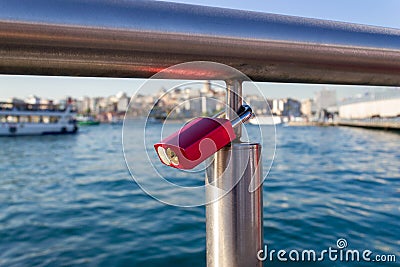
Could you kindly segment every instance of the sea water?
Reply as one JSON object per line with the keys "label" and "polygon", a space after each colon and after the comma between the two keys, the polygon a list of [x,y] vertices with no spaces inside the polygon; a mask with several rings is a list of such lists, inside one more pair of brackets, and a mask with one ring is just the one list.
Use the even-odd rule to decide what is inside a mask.
{"label": "sea water", "polygon": [[[205,206],[182,208],[164,204],[147,195],[132,179],[124,161],[121,142],[121,126],[110,125],[82,127],[77,135],[0,138],[0,266],[175,266],[206,266]],[[263,187],[264,197],[264,241],[269,250],[310,250],[321,251],[330,247],[336,248],[338,239],[346,239],[348,249],[370,250],[375,254],[396,255],[398,265],[400,261],[400,133],[341,127],[278,127],[276,136],[277,148],[274,163]],[[366,263],[332,261],[326,260],[322,262],[306,262],[306,266],[362,266]],[[275,258],[265,262],[265,266],[287,266],[295,262],[282,262]],[[205,176],[197,174],[184,178],[201,185]],[[167,123],[166,128],[173,130],[178,126]],[[395,262],[380,265],[395,266]],[[143,131],[134,127],[129,131]]]}

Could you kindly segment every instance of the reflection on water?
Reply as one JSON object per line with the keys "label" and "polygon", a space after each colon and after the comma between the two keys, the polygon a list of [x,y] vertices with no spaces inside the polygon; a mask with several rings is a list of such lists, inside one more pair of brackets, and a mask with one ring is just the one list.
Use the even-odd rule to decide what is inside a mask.
{"label": "reflection on water", "polygon": [[[0,138],[0,254],[0,266],[147,266],[205,266],[205,207],[179,208],[165,205],[144,194],[132,180],[124,162],[121,145],[121,129],[117,126],[101,125],[93,128],[82,128],[78,135],[10,138]],[[264,226],[265,242],[272,249],[309,249],[322,250],[335,245],[338,238],[346,238],[351,249],[369,249],[376,253],[396,254],[400,261],[400,175],[399,171],[400,155],[400,135],[395,133],[349,128],[292,128],[278,127],[276,160],[264,186]],[[188,186],[202,185],[204,175],[197,173],[186,179],[187,174],[171,177]],[[332,262],[318,264],[331,266]],[[145,175],[147,170],[138,170]],[[268,265],[280,265],[276,262]]]}

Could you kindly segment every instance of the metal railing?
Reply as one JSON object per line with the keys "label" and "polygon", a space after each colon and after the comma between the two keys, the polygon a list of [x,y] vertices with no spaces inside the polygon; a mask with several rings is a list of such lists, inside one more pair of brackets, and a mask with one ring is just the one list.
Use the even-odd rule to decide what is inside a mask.
{"label": "metal railing", "polygon": [[[136,1],[36,0],[0,0],[0,73],[9,74],[24,74],[147,78],[162,69],[178,63],[198,60],[215,61],[229,65],[243,72],[255,81],[380,85],[400,85],[400,30],[252,12],[161,2]],[[204,80],[214,78],[201,76]]]}

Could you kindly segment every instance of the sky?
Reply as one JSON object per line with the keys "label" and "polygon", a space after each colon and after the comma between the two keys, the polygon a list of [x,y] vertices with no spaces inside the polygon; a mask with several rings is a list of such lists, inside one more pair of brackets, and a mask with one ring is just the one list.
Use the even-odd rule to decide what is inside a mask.
{"label": "sky", "polygon": [[[204,5],[264,12],[297,16],[332,20],[395,28],[400,28],[399,12],[400,8],[400,0],[337,0],[333,1],[313,0],[233,0],[229,1],[215,0],[178,0],[173,2]],[[25,98],[30,95],[36,95],[51,99],[60,99],[66,96],[71,96],[79,98],[83,96],[108,96],[113,95],[120,91],[124,91],[132,96],[145,80],[137,79],[56,77],[0,75],[0,100],[5,100],[11,97]],[[325,88],[336,89],[338,98],[343,98],[367,91],[381,90],[381,88],[371,87],[312,85],[257,83],[266,97],[273,98],[290,97],[300,99],[312,97],[315,92]]]}

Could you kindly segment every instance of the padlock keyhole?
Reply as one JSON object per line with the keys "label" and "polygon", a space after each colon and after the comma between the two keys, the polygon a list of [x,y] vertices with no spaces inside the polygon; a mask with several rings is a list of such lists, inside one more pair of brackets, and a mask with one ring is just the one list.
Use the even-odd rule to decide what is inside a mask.
{"label": "padlock keyhole", "polygon": [[171,148],[167,148],[166,152],[167,156],[171,162],[175,165],[179,165],[179,159],[177,155]]}

